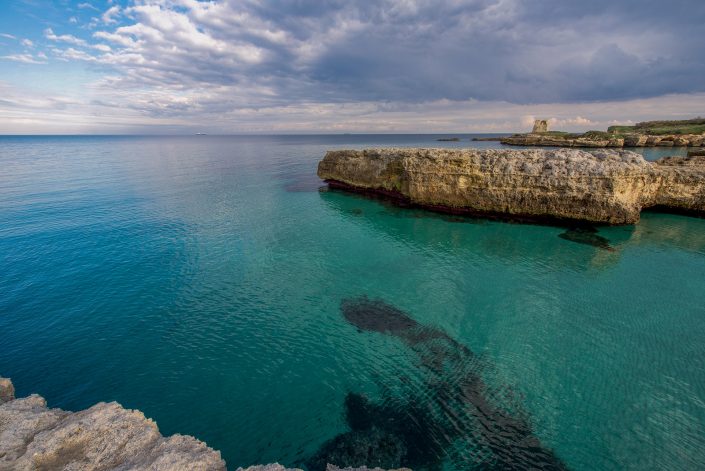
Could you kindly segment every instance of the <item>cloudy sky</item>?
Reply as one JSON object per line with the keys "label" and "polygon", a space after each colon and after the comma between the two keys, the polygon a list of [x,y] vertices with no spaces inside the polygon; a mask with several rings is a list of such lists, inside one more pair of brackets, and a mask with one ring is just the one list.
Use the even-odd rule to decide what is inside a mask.
{"label": "cloudy sky", "polygon": [[612,123],[705,115],[705,0],[456,0],[442,1],[404,0],[357,1],[349,0],[1,0],[0,5],[0,134],[65,133],[192,133],[387,132],[494,132],[527,130],[534,117],[553,118],[555,128],[570,130],[602,129]]}

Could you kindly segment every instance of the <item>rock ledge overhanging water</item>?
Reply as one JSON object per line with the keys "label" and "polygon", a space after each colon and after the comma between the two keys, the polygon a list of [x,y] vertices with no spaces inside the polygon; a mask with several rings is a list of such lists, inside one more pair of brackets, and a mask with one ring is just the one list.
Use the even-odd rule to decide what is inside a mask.
{"label": "rock ledge overhanging water", "polygon": [[333,186],[350,190],[382,194],[433,210],[463,214],[512,219],[521,221],[578,222],[602,224],[632,224],[638,222],[642,209],[656,208],[699,215],[705,214],[705,157],[671,157],[648,163],[640,154],[622,150],[602,150],[588,151],[573,149],[543,150],[385,148],[380,149],[328,151],[318,167],[318,176]]}

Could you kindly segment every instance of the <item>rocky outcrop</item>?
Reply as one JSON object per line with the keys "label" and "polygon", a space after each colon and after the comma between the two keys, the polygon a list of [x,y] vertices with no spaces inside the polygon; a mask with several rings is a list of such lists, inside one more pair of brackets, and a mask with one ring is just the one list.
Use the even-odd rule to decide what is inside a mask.
{"label": "rocky outcrop", "polygon": [[686,159],[649,163],[639,154],[621,150],[598,150],[590,152],[572,149],[547,150],[447,149],[391,149],[329,151],[319,164],[318,175],[332,186],[358,191],[372,192],[402,199],[412,204],[439,211],[535,221],[603,223],[608,224],[632,224],[638,221],[642,208],[655,206],[704,214],[705,210],[705,167],[702,163]]}
{"label": "rocky outcrop", "polygon": [[656,176],[650,192],[645,195],[643,203],[645,207],[657,207],[670,210],[701,215],[705,214],[705,156],[690,156],[686,157],[665,157],[655,162],[654,167]]}
{"label": "rocky outcrop", "polygon": [[15,399],[14,392],[15,394],[13,383],[7,378],[0,378],[0,405]]}
{"label": "rocky outcrop", "polygon": [[225,470],[225,464],[219,453],[193,437],[180,435],[165,437],[161,435],[155,422],[147,418],[139,411],[126,409],[114,402],[97,404],[81,412],[69,412],[58,409],[48,409],[45,399],[36,395],[14,400],[14,390],[9,380],[0,378],[0,470],[27,471],[133,469],[157,471],[192,470],[206,471]]}
{"label": "rocky outcrop", "polygon": [[517,134],[500,139],[501,143],[506,145],[521,146],[568,147],[602,148],[609,147],[698,147],[705,145],[705,136],[699,134],[685,135],[656,135],[634,134],[616,135],[600,132],[591,132],[580,135],[561,133],[533,133]]}

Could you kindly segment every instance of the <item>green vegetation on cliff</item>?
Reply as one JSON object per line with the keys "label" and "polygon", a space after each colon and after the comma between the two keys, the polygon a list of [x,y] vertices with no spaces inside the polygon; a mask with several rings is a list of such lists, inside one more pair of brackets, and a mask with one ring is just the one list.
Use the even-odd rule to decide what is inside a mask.
{"label": "green vegetation on cliff", "polygon": [[700,134],[705,133],[705,118],[698,117],[694,119],[667,121],[666,120],[641,122],[631,126],[610,126],[607,131],[612,134],[621,134],[632,133],[654,135],[665,135]]}

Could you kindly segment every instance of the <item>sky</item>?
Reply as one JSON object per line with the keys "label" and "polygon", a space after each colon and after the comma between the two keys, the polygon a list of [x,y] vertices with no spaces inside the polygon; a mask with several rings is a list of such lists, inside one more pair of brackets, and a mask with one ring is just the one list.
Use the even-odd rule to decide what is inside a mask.
{"label": "sky", "polygon": [[705,0],[454,0],[442,1],[389,0],[369,1],[339,0],[0,0],[0,134],[184,134],[202,132],[213,134],[248,133],[456,133],[529,131],[534,118],[548,118],[553,129],[579,131],[655,119],[674,119],[705,116]]}

